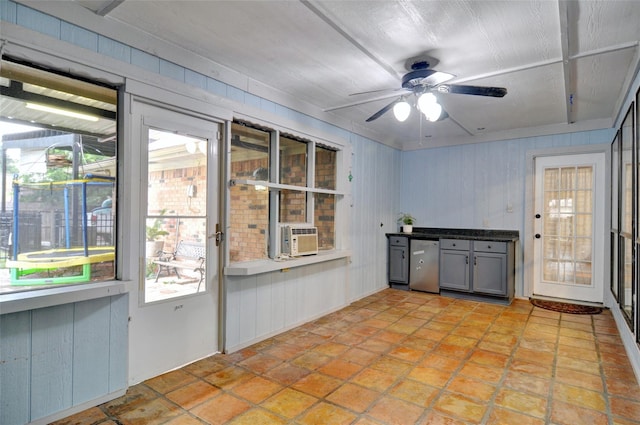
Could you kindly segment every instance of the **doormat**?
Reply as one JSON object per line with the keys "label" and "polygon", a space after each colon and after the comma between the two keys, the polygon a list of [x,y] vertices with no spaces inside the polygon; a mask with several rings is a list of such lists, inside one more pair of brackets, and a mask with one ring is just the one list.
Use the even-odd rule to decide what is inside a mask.
{"label": "doormat", "polygon": [[574,314],[600,314],[604,308],[600,307],[574,304],[552,301],[536,299],[530,299],[531,303],[535,306],[545,309],[563,313]]}

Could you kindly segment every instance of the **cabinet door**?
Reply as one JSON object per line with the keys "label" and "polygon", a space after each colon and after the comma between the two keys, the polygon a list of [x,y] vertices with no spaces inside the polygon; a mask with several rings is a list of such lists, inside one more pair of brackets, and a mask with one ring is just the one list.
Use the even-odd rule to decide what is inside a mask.
{"label": "cabinet door", "polygon": [[470,291],[469,270],[469,251],[445,250],[440,250],[440,288],[466,291]]}
{"label": "cabinet door", "polygon": [[407,247],[390,245],[389,248],[389,282],[408,284],[408,251]]}
{"label": "cabinet door", "polygon": [[505,296],[507,295],[507,255],[499,253],[474,252],[474,261],[473,288],[474,292]]}

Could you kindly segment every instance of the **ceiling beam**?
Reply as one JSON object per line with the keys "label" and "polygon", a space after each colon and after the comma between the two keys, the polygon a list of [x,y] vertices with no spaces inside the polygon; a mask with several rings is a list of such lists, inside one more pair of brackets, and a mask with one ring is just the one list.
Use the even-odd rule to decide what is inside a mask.
{"label": "ceiling beam", "polygon": [[108,14],[125,1],[123,0],[111,0],[111,1],[107,3],[97,10],[96,11],[95,13],[100,16],[105,16]]}
{"label": "ceiling beam", "polygon": [[[573,69],[574,64],[570,57],[570,39],[575,31],[575,26],[571,26],[569,17],[570,11],[570,2],[566,0],[560,0],[558,3],[560,30],[561,51],[564,83],[564,91],[566,106],[566,120],[569,125],[575,121],[574,116],[575,85]],[[574,7],[578,7],[576,2]]]}
{"label": "ceiling beam", "polygon": [[396,72],[394,68],[380,58],[375,55],[344,30],[343,28],[314,5],[309,0],[300,0],[300,2],[345,39],[365,55],[371,59],[390,75],[395,79],[399,80],[402,77]]}

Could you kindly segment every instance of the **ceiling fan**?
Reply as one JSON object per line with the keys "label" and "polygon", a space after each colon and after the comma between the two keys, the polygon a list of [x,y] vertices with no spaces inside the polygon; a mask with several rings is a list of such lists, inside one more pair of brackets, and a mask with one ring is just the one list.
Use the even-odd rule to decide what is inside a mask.
{"label": "ceiling fan", "polygon": [[411,111],[411,106],[406,99],[411,93],[416,97],[417,107],[425,116],[428,120],[434,122],[446,118],[448,115],[437,102],[437,99],[433,92],[495,97],[504,97],[507,93],[507,88],[449,84],[444,84],[456,76],[430,68],[429,60],[434,61],[433,59],[419,59],[406,61],[411,70],[402,77],[401,89],[395,89],[407,92],[369,117],[366,122],[374,121],[387,112],[393,109],[395,117],[400,121],[406,121]]}

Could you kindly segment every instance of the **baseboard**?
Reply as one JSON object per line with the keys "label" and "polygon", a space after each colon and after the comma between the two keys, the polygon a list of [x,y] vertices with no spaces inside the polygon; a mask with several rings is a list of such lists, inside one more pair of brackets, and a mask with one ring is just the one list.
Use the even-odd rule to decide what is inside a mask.
{"label": "baseboard", "polygon": [[67,417],[115,399],[124,395],[127,389],[125,388],[85,402],[81,403],[69,408],[41,418],[29,422],[29,425],[45,425],[50,423]]}

